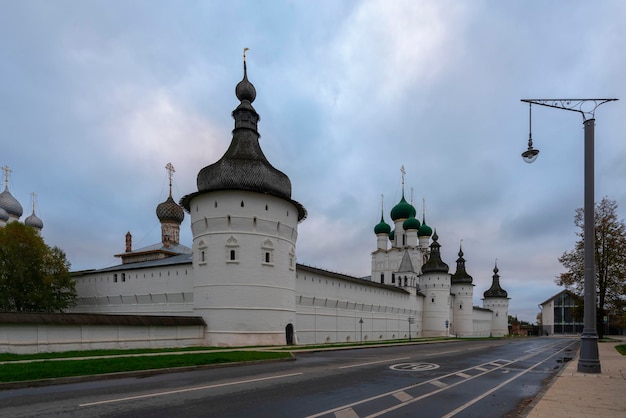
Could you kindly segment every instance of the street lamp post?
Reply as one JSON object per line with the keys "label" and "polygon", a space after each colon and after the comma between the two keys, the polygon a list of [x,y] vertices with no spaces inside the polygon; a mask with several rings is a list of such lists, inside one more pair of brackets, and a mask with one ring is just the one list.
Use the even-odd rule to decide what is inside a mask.
{"label": "street lamp post", "polygon": [[[595,110],[604,103],[619,99],[523,99],[522,102],[529,103],[529,110],[533,104],[582,113],[584,129],[584,247],[584,326],[581,338],[581,346],[578,365],[578,372],[589,373],[600,373],[601,369],[598,351],[596,321],[596,284],[594,251],[595,247],[594,194],[594,140]],[[529,134],[528,149],[521,154],[525,162],[532,163],[538,156],[539,150],[533,148],[532,135]],[[589,104],[588,110],[583,110],[584,104]]]}

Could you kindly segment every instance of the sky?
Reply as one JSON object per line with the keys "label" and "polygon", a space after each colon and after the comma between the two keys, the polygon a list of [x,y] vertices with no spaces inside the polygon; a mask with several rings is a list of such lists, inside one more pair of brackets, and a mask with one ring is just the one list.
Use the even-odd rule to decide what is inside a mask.
{"label": "sky", "polygon": [[[534,164],[525,164],[519,155],[528,147],[529,108],[521,99],[586,98],[620,98],[595,110],[595,201],[607,196],[618,203],[618,218],[626,218],[626,52],[626,3],[621,0],[518,1],[476,0],[343,1],[339,0],[296,1],[40,0],[0,0],[0,165],[10,167],[9,190],[24,208],[23,220],[32,212],[32,193],[36,193],[36,213],[44,222],[43,236],[47,244],[64,250],[75,271],[117,265],[129,230],[136,248],[160,242],[160,225],[154,209],[168,197],[167,162],[174,164],[173,199],[196,191],[197,172],[219,159],[228,148],[234,123],[230,114],[239,103],[233,90],[242,77],[242,50],[247,47],[248,76],[258,92],[254,106],[260,115],[261,146],[269,161],[292,180],[292,198],[305,206],[309,215],[299,226],[297,262],[358,277],[369,275],[376,238],[372,229],[380,221],[382,193],[385,221],[402,196],[401,166],[405,166],[405,193],[422,215],[424,200],[427,224],[437,230],[443,259],[454,273],[461,239],[468,272],[475,279],[474,304],[480,306],[483,292],[489,288],[497,259],[501,284],[510,296],[509,314],[535,323],[539,304],[561,290],[554,280],[564,270],[557,258],[576,242],[575,209],[583,206],[583,119],[580,113],[538,106],[532,108],[532,137],[541,154]],[[181,226],[181,243],[192,246],[188,215]]]}

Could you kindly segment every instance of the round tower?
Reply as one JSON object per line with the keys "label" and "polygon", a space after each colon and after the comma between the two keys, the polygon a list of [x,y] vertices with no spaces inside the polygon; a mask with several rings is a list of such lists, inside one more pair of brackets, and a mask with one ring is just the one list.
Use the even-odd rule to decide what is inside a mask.
{"label": "round tower", "polygon": [[459,337],[468,337],[473,335],[473,278],[467,273],[463,256],[462,245],[460,245],[457,262],[456,272],[451,277],[451,293],[454,297],[453,304],[453,315],[451,327],[451,332]]}
{"label": "round tower", "polygon": [[438,242],[438,236],[435,229],[430,247],[430,255],[428,260],[422,267],[422,274],[420,277],[420,287],[421,291],[425,296],[423,307],[423,325],[422,336],[444,336],[448,335],[450,323],[450,284],[451,282],[448,265],[441,260],[440,251],[440,245]]}
{"label": "round tower", "polygon": [[220,160],[202,169],[197,176],[198,191],[181,198],[181,204],[190,215],[193,240],[194,312],[202,316],[207,323],[206,340],[208,344],[220,346],[259,345],[281,345],[295,341],[295,287],[297,224],[306,217],[306,211],[301,204],[291,199],[291,183],[288,177],[270,164],[260,148],[257,126],[260,117],[252,105],[257,91],[248,80],[244,49],[243,79],[236,87],[236,95],[241,104],[232,112],[235,123],[231,144]]}
{"label": "round tower", "polygon": [[500,285],[497,263],[497,260],[493,272],[491,288],[484,292],[483,307],[492,311],[492,323],[491,336],[500,337],[508,335],[508,309],[509,301],[508,294]]}

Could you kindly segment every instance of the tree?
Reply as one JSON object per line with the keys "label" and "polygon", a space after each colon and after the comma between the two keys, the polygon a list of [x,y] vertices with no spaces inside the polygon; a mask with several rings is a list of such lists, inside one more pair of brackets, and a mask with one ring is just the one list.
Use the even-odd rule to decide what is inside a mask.
{"label": "tree", "polygon": [[76,303],[76,297],[75,282],[69,273],[70,265],[64,252],[57,247],[49,247],[33,228],[17,222],[13,222],[0,229],[0,311],[21,312],[60,312]]}
{"label": "tree", "polygon": [[[626,226],[623,220],[618,219],[616,211],[618,206],[616,202],[605,197],[595,205],[595,250],[597,305],[597,328],[599,337],[603,337],[604,327],[602,321],[606,311],[621,312],[626,305]],[[574,219],[575,225],[581,229],[576,235],[581,238],[576,242],[574,249],[563,253],[559,260],[567,271],[557,277],[556,283],[573,291],[580,296],[584,296],[584,209],[578,208]]]}

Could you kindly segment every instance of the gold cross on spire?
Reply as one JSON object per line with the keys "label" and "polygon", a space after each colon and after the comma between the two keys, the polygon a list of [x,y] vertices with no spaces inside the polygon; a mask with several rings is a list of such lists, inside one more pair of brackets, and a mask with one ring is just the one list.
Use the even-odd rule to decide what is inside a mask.
{"label": "gold cross on spire", "polygon": [[250,49],[246,47],[243,50],[243,59],[245,63],[246,60],[246,51],[247,51]]}

